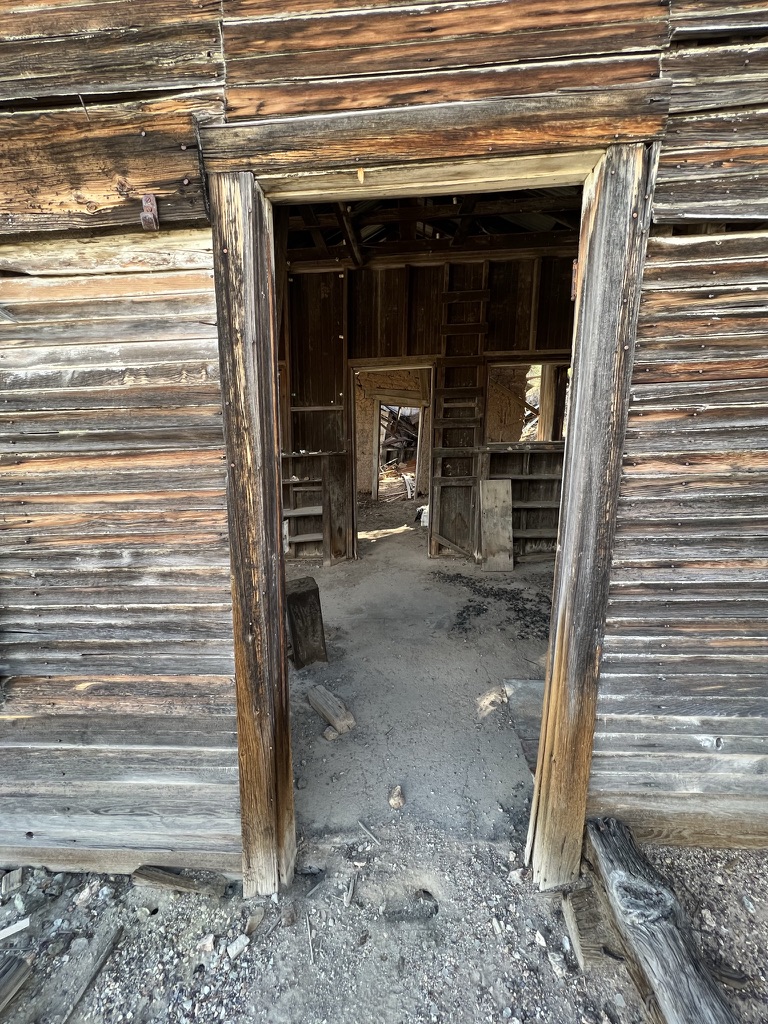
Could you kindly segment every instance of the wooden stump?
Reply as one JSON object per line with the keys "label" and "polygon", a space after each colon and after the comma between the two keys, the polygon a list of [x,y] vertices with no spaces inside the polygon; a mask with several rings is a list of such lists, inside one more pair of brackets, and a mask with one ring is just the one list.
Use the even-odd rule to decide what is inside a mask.
{"label": "wooden stump", "polygon": [[318,585],[312,576],[286,582],[287,618],[294,666],[298,669],[317,661],[328,661],[327,655]]}

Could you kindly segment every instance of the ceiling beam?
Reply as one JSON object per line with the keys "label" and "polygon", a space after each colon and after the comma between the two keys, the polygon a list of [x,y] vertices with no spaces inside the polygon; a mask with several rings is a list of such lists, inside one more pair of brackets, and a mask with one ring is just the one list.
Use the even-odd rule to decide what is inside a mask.
{"label": "ceiling beam", "polygon": [[349,207],[342,202],[335,204],[336,213],[338,225],[341,229],[344,239],[345,245],[351,257],[353,264],[357,267],[363,267],[364,260],[359,241],[355,228],[349,215]]}

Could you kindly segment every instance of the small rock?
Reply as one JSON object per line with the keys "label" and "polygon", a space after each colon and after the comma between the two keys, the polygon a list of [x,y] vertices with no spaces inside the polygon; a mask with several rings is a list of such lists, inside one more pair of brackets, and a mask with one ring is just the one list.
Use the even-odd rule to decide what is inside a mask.
{"label": "small rock", "polygon": [[405,802],[402,786],[398,785],[393,788],[390,794],[388,800],[390,806],[396,810],[400,809],[404,806]]}
{"label": "small rock", "polygon": [[548,951],[548,958],[556,977],[561,978],[565,977],[566,973],[566,967],[565,960],[562,954]]}
{"label": "small rock", "polygon": [[26,910],[26,905],[21,895],[17,893],[13,899],[13,903],[14,907],[18,913],[23,915]]}
{"label": "small rock", "polygon": [[537,930],[535,934],[535,940],[537,944],[543,948],[546,948],[547,944],[546,940],[542,933]]}
{"label": "small rock", "polygon": [[624,997],[619,993],[615,993],[613,997],[613,1002],[615,1006],[621,1009],[626,1007],[626,1003]]}
{"label": "small rock", "polygon": [[245,934],[240,934],[233,942],[227,945],[226,949],[230,960],[234,961],[242,954],[250,943],[249,937]]}
{"label": "small rock", "polygon": [[72,934],[63,934],[56,937],[49,942],[47,947],[47,951],[50,956],[58,956],[66,952],[70,946],[72,939]]}
{"label": "small rock", "polygon": [[495,935],[501,935],[503,931],[501,924],[497,918],[493,917],[491,922]]}
{"label": "small rock", "polygon": [[92,888],[88,885],[75,896],[73,902],[78,907],[84,907],[91,901],[93,894]]}
{"label": "small rock", "polygon": [[742,894],[742,902],[744,907],[750,914],[754,914],[756,910],[756,907],[753,901],[746,894]]}
{"label": "small rock", "polygon": [[289,901],[283,909],[281,917],[282,927],[289,927],[295,924],[298,919],[298,907],[294,901]]}
{"label": "small rock", "polygon": [[261,924],[265,916],[265,912],[263,908],[259,907],[249,916],[245,930],[245,934],[250,937],[258,928]]}
{"label": "small rock", "polygon": [[707,908],[703,908],[701,912],[702,924],[703,929],[709,931],[714,931],[716,923],[712,912]]}
{"label": "small rock", "polygon": [[297,790],[304,790],[307,786],[307,780],[303,776],[296,778],[296,786]]}
{"label": "small rock", "polygon": [[326,740],[331,741],[338,739],[339,735],[338,731],[329,725],[325,729],[323,732],[323,736],[324,736]]}
{"label": "small rock", "polygon": [[142,924],[146,923],[151,915],[150,908],[143,906],[139,906],[141,907],[136,908],[136,915],[138,919]]}
{"label": "small rock", "polygon": [[507,877],[508,881],[516,885],[522,885],[524,881],[525,868],[518,868],[510,871]]}
{"label": "small rock", "polygon": [[198,943],[196,949],[201,952],[213,952],[215,944],[215,938],[213,934],[209,933],[202,938]]}

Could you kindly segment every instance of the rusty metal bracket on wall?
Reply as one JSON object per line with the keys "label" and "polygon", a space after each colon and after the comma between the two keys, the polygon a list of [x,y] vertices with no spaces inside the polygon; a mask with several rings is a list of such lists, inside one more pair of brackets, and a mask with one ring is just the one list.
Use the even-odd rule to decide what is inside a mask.
{"label": "rusty metal bracket on wall", "polygon": [[145,194],[142,199],[142,209],[140,217],[142,226],[146,231],[159,231],[159,221],[157,203],[154,194]]}

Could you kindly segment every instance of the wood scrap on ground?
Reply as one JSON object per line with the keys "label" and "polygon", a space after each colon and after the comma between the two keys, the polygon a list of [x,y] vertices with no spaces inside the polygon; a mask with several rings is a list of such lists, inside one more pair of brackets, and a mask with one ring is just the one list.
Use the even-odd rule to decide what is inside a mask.
{"label": "wood scrap on ground", "polygon": [[23,868],[19,867],[8,872],[3,876],[0,885],[0,893],[4,896],[9,894],[19,889],[23,882]]}
{"label": "wood scrap on ground", "polygon": [[631,831],[620,821],[609,818],[589,821],[587,827],[587,857],[603,886],[616,931],[620,938],[628,969],[654,1019],[667,1024],[736,1024],[737,1019],[700,957],[681,905],[662,877],[645,858],[635,844]]}
{"label": "wood scrap on ground", "polygon": [[133,872],[131,878],[134,886],[168,889],[181,893],[189,893],[208,896],[222,897],[228,884],[224,878],[218,877],[212,881],[202,881],[186,875],[182,875],[156,867],[148,866],[143,866]]}
{"label": "wood scrap on ground", "polygon": [[309,690],[307,694],[308,701],[315,711],[334,729],[340,734],[350,731],[356,724],[354,717],[341,700],[331,693],[323,685],[316,685]]}
{"label": "wood scrap on ground", "polygon": [[0,940],[8,938],[30,927],[30,918],[27,917],[22,919],[0,929]]}
{"label": "wood scrap on ground", "polygon": [[0,953],[0,1012],[6,1007],[24,984],[32,972],[31,966],[24,957],[14,952]]}

